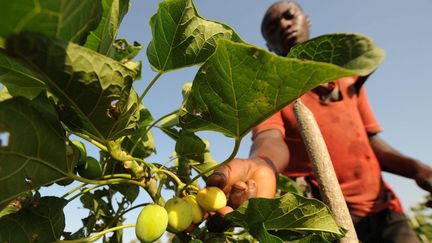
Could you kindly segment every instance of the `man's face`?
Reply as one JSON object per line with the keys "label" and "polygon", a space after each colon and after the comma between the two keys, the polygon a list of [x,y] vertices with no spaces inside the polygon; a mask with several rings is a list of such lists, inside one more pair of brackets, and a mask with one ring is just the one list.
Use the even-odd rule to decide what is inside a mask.
{"label": "man's face", "polygon": [[303,42],[309,39],[309,30],[310,22],[308,17],[303,12],[297,4],[292,2],[280,2],[269,8],[262,23],[262,33],[267,42],[269,49],[279,55],[286,56],[291,48],[296,44]]}

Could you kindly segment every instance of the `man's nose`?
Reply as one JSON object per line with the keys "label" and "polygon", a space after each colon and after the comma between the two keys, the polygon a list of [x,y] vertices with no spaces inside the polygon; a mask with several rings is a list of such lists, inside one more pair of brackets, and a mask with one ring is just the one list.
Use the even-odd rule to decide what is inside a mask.
{"label": "man's nose", "polygon": [[287,19],[283,18],[281,18],[279,22],[280,29],[283,31],[284,30],[290,27],[291,27],[292,23],[292,20]]}

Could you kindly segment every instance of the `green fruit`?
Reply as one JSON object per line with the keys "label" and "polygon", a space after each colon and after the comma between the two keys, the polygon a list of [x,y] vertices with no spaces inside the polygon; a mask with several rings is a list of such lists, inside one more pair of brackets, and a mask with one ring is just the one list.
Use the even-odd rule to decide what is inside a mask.
{"label": "green fruit", "polygon": [[138,216],[135,228],[135,232],[138,239],[142,242],[151,242],[155,241],[160,238],[165,231],[167,227],[168,223],[168,214],[166,210],[162,207],[155,204],[151,204],[144,207]]}
{"label": "green fruit", "polygon": [[85,146],[83,143],[77,140],[71,140],[72,143],[78,148],[80,155],[79,154],[79,159],[77,165],[78,166],[83,165],[85,163],[87,156],[87,154]]}
{"label": "green fruit", "polygon": [[192,218],[192,222],[195,224],[200,224],[198,223],[202,222],[204,213],[202,209],[198,204],[194,195],[188,195],[183,198],[183,199],[187,201],[192,207],[192,213],[193,217]]}
{"label": "green fruit", "polygon": [[206,187],[198,192],[196,199],[198,203],[201,207],[202,208],[207,211],[212,212],[216,211],[226,206],[227,199],[225,194],[222,190],[217,187]]}
{"label": "green fruit", "polygon": [[77,167],[78,173],[80,176],[89,179],[93,179],[101,177],[102,173],[102,171],[101,167],[99,163],[95,158],[91,157],[87,157],[85,161],[85,164]]}
{"label": "green fruit", "polygon": [[186,229],[192,222],[192,205],[185,200],[181,198],[177,197],[173,197],[166,202],[165,208],[168,213],[168,229],[175,233],[180,232]]}

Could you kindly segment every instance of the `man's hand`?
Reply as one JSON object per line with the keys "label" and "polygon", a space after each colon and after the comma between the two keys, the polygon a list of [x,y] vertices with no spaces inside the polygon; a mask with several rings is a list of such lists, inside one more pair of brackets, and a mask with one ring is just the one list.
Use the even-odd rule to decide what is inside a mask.
{"label": "man's hand", "polygon": [[[386,143],[377,135],[371,135],[369,138],[370,143],[379,161],[382,170],[398,175],[408,178],[414,179],[419,186],[420,187],[425,190],[432,194],[432,168],[421,162],[410,157],[404,155],[399,152],[390,146]],[[429,207],[432,207],[432,199],[425,204]]]}
{"label": "man's hand", "polygon": [[211,175],[209,177],[207,181],[207,186],[215,186],[221,188],[227,196],[228,200],[228,206],[218,211],[219,214],[224,215],[230,212],[235,208],[239,206],[246,200],[251,197],[258,197],[273,198],[276,190],[276,173],[274,167],[269,162],[261,158],[252,158],[248,159],[234,159],[227,164],[220,167]]}
{"label": "man's hand", "polygon": [[[415,178],[414,178],[419,187],[427,191],[432,194],[432,170],[431,170],[428,168],[422,168],[420,172],[416,174]],[[426,202],[426,206],[432,208],[432,200],[430,200]]]}

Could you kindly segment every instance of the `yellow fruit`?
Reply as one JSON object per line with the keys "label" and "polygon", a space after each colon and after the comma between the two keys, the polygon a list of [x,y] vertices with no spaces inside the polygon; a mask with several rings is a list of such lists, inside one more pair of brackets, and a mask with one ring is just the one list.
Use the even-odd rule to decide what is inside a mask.
{"label": "yellow fruit", "polygon": [[226,196],[222,190],[217,187],[206,187],[198,192],[197,197],[196,195],[196,200],[201,207],[202,208],[207,211],[212,212],[216,211],[226,206],[227,199]]}
{"label": "yellow fruit", "polygon": [[177,197],[173,197],[166,202],[165,207],[168,214],[168,230],[169,230],[175,233],[180,232],[186,229],[192,222],[192,205],[185,200],[181,198]]}
{"label": "yellow fruit", "polygon": [[188,195],[182,198],[187,201],[192,207],[192,213],[193,217],[192,218],[192,222],[195,224],[200,224],[198,223],[202,222],[204,213],[202,209],[198,204],[194,195]]}
{"label": "yellow fruit", "polygon": [[135,230],[136,235],[138,239],[142,242],[153,242],[160,238],[165,231],[167,227],[168,223],[168,216],[167,212],[164,207],[155,204],[151,204],[144,207],[140,213],[137,219]]}

